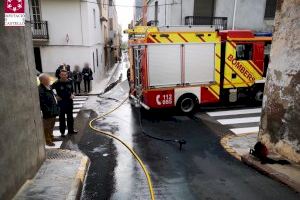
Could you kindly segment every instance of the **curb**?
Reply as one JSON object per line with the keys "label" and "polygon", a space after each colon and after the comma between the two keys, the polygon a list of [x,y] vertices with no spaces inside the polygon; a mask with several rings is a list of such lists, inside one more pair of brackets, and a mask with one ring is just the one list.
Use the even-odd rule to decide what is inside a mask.
{"label": "curb", "polygon": [[66,198],[66,200],[75,200],[80,199],[81,191],[82,191],[83,183],[84,183],[87,172],[90,165],[90,161],[88,157],[82,153],[80,152],[82,155],[82,157],[80,165],[78,169],[78,171],[73,182],[71,186],[71,189]]}
{"label": "curb", "polygon": [[255,133],[249,132],[251,133],[247,133],[240,135],[235,135],[231,133],[227,134],[221,138],[220,143],[225,150],[231,155],[240,161],[242,160],[242,157],[243,155],[238,154],[235,149],[228,145],[228,141],[233,138],[243,137],[247,135],[253,134]]}
{"label": "curb", "polygon": [[300,184],[296,183],[293,181],[286,175],[274,170],[266,165],[261,164],[260,162],[255,159],[255,158],[248,154],[241,157],[241,161],[247,165],[254,168],[255,169],[261,173],[270,177],[273,179],[278,181],[288,186],[298,192],[300,192]]}
{"label": "curb", "polygon": [[[237,137],[241,137],[242,136],[231,135],[233,134],[228,134],[221,138],[220,143],[225,150],[231,155],[238,160],[249,166],[253,168],[259,172],[273,179],[286,185],[294,190],[298,192],[300,192],[300,184],[296,183],[292,180],[286,175],[275,170],[268,166],[264,164],[262,164],[252,156],[248,154],[244,155],[239,155],[232,147],[228,145],[228,141],[233,138]],[[246,134],[242,135],[243,136]]]}
{"label": "curb", "polygon": [[232,156],[238,160],[241,161],[242,159],[240,155],[230,146],[228,145],[228,141],[233,138],[235,137],[239,137],[231,134],[228,134],[226,135],[225,136],[221,138],[220,143],[225,150]]}

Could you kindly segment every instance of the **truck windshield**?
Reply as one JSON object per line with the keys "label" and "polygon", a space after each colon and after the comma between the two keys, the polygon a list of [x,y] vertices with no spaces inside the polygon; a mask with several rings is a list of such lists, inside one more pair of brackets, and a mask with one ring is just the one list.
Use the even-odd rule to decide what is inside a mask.
{"label": "truck windshield", "polygon": [[238,44],[236,47],[236,56],[237,60],[251,60],[252,58],[253,47],[252,44]]}

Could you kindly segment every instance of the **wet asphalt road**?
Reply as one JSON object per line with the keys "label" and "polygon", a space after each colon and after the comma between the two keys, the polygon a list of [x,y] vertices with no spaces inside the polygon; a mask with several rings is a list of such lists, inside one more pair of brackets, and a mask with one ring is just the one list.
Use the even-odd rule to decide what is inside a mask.
{"label": "wet asphalt road", "polygon": [[[176,144],[154,140],[142,134],[139,124],[139,111],[126,102],[122,107],[104,119],[95,123],[96,127],[105,130],[110,131],[121,138],[135,150],[147,166],[153,182],[156,199],[174,199],[178,200],[201,199],[254,199],[258,200],[275,199],[300,199],[300,195],[285,186],[259,173],[231,157],[219,144],[220,134],[211,127],[205,118],[199,119],[192,116],[182,116],[171,110],[167,110],[156,112],[141,112],[141,118],[143,127],[146,132],[154,136],[164,138],[185,139],[187,143],[181,152]],[[75,121],[81,132],[64,145],[66,148],[79,149],[85,153],[90,159],[91,163],[82,195],[82,199],[86,200],[93,199],[116,199],[120,200],[149,199],[149,192],[146,180],[141,168],[129,151],[117,141],[98,134],[87,127],[87,121],[108,110],[118,104],[120,99],[125,98],[128,89],[126,81],[118,85],[101,98],[95,97],[90,97],[87,103],[86,110],[81,112],[79,118]]]}

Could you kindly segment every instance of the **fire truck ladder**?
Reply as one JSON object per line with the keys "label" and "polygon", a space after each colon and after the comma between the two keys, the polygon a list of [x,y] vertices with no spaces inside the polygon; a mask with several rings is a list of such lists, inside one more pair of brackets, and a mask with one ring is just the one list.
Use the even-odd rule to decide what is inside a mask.
{"label": "fire truck ladder", "polygon": [[132,49],[134,49],[134,58],[135,58],[134,62],[135,80],[135,85],[136,97],[137,105],[140,105],[141,101],[142,91],[141,74],[141,53],[142,47],[140,46],[136,46]]}

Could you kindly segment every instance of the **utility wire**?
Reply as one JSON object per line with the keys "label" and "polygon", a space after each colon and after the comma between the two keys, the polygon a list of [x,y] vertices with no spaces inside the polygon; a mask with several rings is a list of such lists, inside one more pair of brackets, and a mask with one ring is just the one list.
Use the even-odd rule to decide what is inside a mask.
{"label": "utility wire", "polygon": [[[80,2],[84,2],[96,4],[104,6],[119,7],[133,7],[138,8],[151,7],[155,7],[155,5],[140,6],[128,5],[123,5],[111,4],[99,3],[85,0],[81,0]],[[174,5],[178,5],[181,3],[170,3],[168,4],[160,4],[157,6],[163,6]]]}

